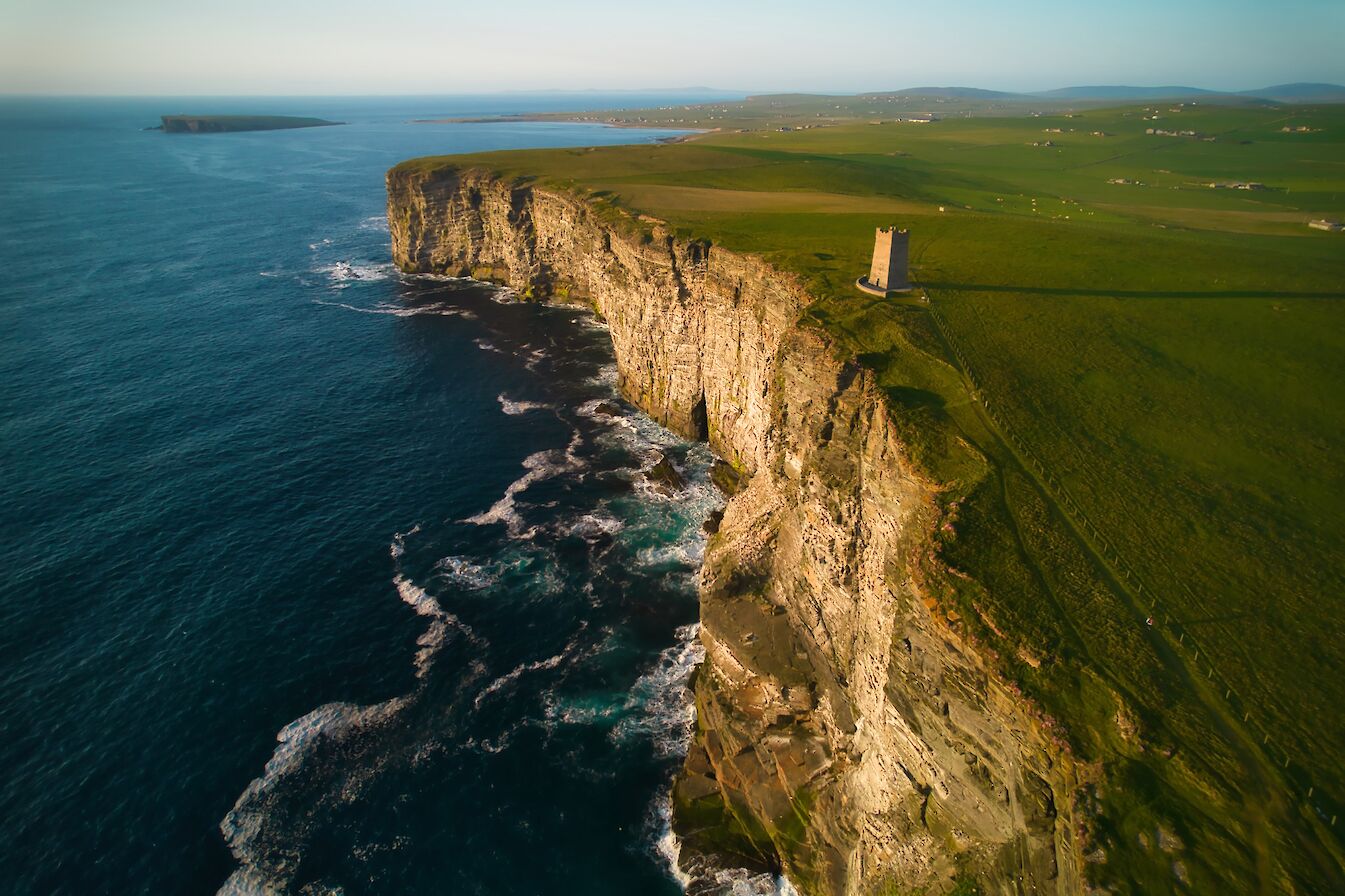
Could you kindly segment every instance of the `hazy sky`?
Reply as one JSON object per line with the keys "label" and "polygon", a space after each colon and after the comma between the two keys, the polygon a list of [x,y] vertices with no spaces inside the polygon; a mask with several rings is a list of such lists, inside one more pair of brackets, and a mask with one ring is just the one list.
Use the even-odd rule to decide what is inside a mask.
{"label": "hazy sky", "polygon": [[279,93],[283,94],[464,93],[504,90],[712,86],[746,91],[825,90],[849,92],[947,84],[1027,91],[1079,84],[1189,85],[1222,89],[1250,88],[1291,81],[1345,82],[1345,0],[1074,0],[927,0],[921,3],[868,0],[653,2],[646,0],[384,0],[375,3],[346,0],[0,0],[0,93],[199,94]]}

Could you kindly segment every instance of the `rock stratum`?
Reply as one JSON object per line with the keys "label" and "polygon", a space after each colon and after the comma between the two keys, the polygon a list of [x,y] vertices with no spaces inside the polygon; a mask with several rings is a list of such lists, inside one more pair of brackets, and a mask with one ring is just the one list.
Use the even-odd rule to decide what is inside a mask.
{"label": "rock stratum", "polygon": [[388,212],[395,263],[404,271],[470,276],[509,285],[524,296],[588,304],[609,323],[622,394],[662,424],[685,436],[705,440],[737,473],[737,487],[707,548],[700,588],[703,663],[694,680],[697,732],[673,793],[674,824],[691,893],[709,890],[716,868],[740,865],[784,872],[802,894],[941,892],[1084,893],[1088,768],[1061,749],[1040,714],[940,608],[935,579],[950,572],[939,562],[933,534],[947,519],[947,487],[923,474],[906,449],[872,374],[839,352],[825,331],[798,322],[811,298],[796,279],[759,259],[673,234],[661,221],[631,216],[558,188],[502,179],[482,170],[412,164],[388,172]]}

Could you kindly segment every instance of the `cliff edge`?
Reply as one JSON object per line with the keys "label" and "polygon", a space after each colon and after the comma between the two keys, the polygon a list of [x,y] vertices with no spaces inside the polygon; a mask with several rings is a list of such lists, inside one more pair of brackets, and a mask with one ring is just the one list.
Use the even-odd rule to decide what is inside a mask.
{"label": "cliff edge", "polygon": [[663,425],[708,444],[739,473],[739,484],[707,549],[700,587],[701,635],[707,656],[695,679],[697,734],[673,793],[674,821],[690,892],[707,889],[716,866],[745,864],[784,872],[802,894],[980,891],[984,893],[1083,893],[1088,768],[1070,757],[1033,707],[940,606],[938,580],[953,573],[939,562],[933,536],[950,514],[950,490],[914,464],[871,373],[839,352],[826,332],[798,323],[811,298],[796,280],[754,257],[675,235],[657,220],[634,217],[565,190],[500,178],[482,170],[410,163],[388,172],[388,214],[395,262],[403,271],[471,276],[509,285],[522,295],[588,304],[609,323],[622,393]]}

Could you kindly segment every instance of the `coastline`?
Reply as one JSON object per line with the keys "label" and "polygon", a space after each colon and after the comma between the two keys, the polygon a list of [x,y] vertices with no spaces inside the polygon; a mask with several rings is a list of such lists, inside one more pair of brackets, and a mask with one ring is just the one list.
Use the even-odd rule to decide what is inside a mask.
{"label": "coastline", "polygon": [[689,128],[665,124],[613,119],[603,119],[578,115],[559,115],[547,113],[523,113],[497,116],[412,119],[410,124],[486,124],[534,122],[543,123],[561,123],[599,125],[610,128],[677,131],[682,132],[674,136],[658,138],[653,142],[667,144],[688,142],[706,135],[719,132],[721,128]]}
{"label": "coastline", "polygon": [[[846,893],[884,881],[926,888],[970,866],[986,880],[1000,880],[1005,868],[1046,892],[1079,892],[1087,830],[1074,805],[1086,773],[1056,747],[1049,725],[939,605],[947,575],[928,547],[948,498],[912,464],[874,378],[852,359],[839,358],[826,334],[797,322],[812,298],[798,282],[759,259],[675,236],[657,222],[596,208],[583,197],[498,178],[486,172],[409,163],[389,171],[389,217],[396,263],[406,272],[456,273],[512,286],[522,298],[548,298],[591,306],[609,323],[622,394],[675,433],[704,440],[742,475],[745,485],[730,501],[701,573],[701,639],[707,658],[696,677],[697,734],[673,794],[673,830],[681,839],[682,870],[701,875],[742,861],[785,871],[803,893]],[[951,850],[938,832],[950,825],[964,832]],[[987,799],[986,782],[1003,798]]]}

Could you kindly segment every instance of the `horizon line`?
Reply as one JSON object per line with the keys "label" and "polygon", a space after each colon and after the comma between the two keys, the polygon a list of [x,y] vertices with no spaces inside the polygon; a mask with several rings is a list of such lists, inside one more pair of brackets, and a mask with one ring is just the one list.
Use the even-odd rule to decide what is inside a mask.
{"label": "horizon line", "polygon": [[1017,90],[974,86],[969,84],[919,85],[862,89],[740,89],[705,86],[621,88],[590,87],[574,88],[507,88],[457,91],[411,92],[390,91],[358,92],[325,91],[321,92],[201,92],[183,93],[48,91],[9,91],[0,89],[1,98],[135,99],[190,98],[425,98],[521,95],[525,96],[554,95],[560,96],[592,94],[605,95],[638,94],[722,94],[741,97],[788,95],[851,97],[925,89],[934,90],[983,90],[1012,96],[1051,99],[1042,95],[1058,91],[1084,89],[1187,90],[1205,92],[1216,95],[1238,95],[1281,87],[1304,85],[1334,87],[1345,91],[1345,84],[1323,81],[1288,81],[1280,83],[1240,89],[1224,89],[1201,87],[1191,84],[1091,83],[1032,90]]}

